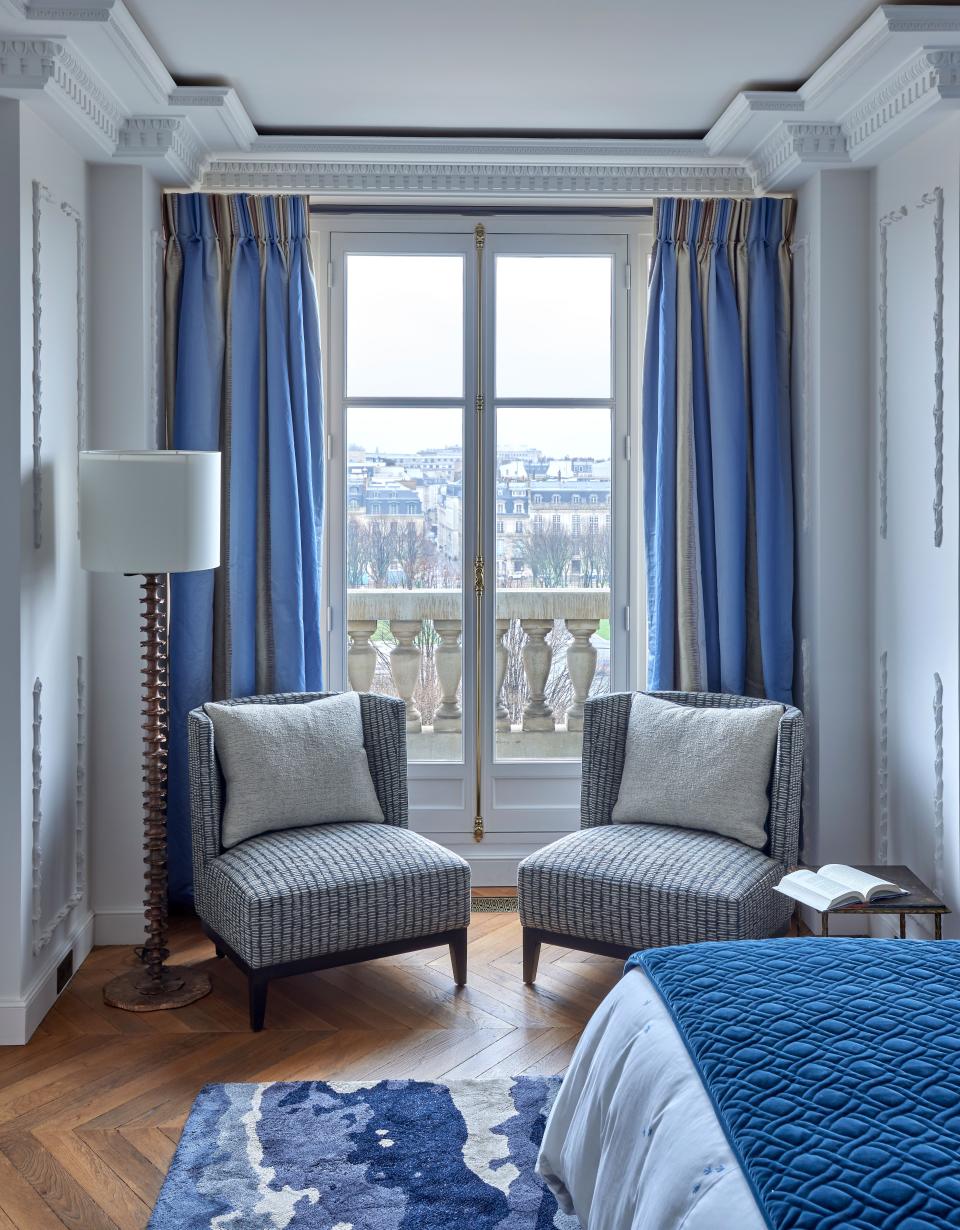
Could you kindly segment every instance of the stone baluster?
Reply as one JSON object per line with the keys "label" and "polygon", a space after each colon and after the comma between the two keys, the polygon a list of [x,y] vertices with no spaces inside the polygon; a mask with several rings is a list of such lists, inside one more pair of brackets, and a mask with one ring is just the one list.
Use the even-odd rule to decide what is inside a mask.
{"label": "stone baluster", "polygon": [[547,643],[547,637],[553,629],[553,621],[549,619],[524,619],[520,621],[527,638],[522,651],[523,666],[530,697],[524,708],[522,720],[522,730],[532,732],[551,732],[555,730],[555,718],[551,707],[545,699],[545,691],[552,660],[552,649]]}
{"label": "stone baluster", "polygon": [[436,732],[460,732],[462,728],[462,710],[457,696],[462,674],[462,660],[459,642],[462,624],[461,620],[434,619],[434,627],[441,642],[435,652],[437,673],[441,690],[441,701],[434,716],[433,727]]}
{"label": "stone baluster", "polygon": [[404,620],[390,619],[390,629],[398,644],[391,650],[389,662],[392,678],[398,695],[406,706],[406,729],[408,733],[420,732],[422,728],[422,718],[413,698],[420,671],[421,650],[413,644],[423,625],[420,620]]}
{"label": "stone baluster", "polygon": [[351,689],[356,692],[368,692],[372,686],[376,665],[376,652],[369,640],[376,630],[378,623],[374,620],[349,620],[347,626],[350,642],[347,657],[348,680]]}
{"label": "stone baluster", "polygon": [[597,652],[591,641],[591,637],[598,630],[599,620],[569,619],[564,620],[568,631],[573,637],[573,642],[567,649],[567,668],[574,694],[574,700],[567,713],[567,731],[582,731],[584,708],[596,672],[597,662]]}
{"label": "stone baluster", "polygon": [[508,663],[507,649],[504,641],[509,630],[511,621],[507,619],[496,619],[496,626],[495,667],[496,732],[510,732],[511,727],[509,714],[502,700],[502,691]]}

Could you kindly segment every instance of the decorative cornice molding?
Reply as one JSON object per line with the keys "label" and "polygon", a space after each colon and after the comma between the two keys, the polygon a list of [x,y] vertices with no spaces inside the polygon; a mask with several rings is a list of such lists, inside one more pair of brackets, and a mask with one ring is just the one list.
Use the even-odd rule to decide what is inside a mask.
{"label": "decorative cornice molding", "polygon": [[941,899],[943,895],[944,851],[944,737],[943,714],[943,684],[939,673],[933,673],[934,687],[933,708],[934,728],[934,785],[933,808],[934,866],[934,890]]}
{"label": "decorative cornice molding", "polygon": [[[58,106],[53,118],[64,116],[92,139],[78,141],[86,155],[144,160],[167,186],[265,190],[283,187],[344,198],[369,194],[384,200],[409,196],[484,202],[502,197],[533,202],[624,200],[664,193],[747,195],[795,187],[813,170],[876,158],[878,149],[937,104],[960,97],[960,9],[879,7],[798,89],[740,92],[702,139],[616,140],[259,137],[235,89],[222,85],[178,85],[121,0],[92,0],[74,5],[62,0],[0,0],[12,33],[0,40],[0,95],[51,97]],[[75,30],[85,60],[66,35],[32,38],[36,20]],[[114,97],[103,82],[124,82],[123,98]]]}
{"label": "decorative cornice molding", "polygon": [[843,117],[841,125],[851,158],[863,157],[877,142],[887,140],[893,132],[914,119],[919,114],[945,99],[958,97],[960,86],[960,48],[924,48],[905,65],[889,77],[871,94]]}
{"label": "decorative cornice molding", "polygon": [[39,90],[54,96],[63,108],[90,133],[100,147],[112,154],[116,145],[123,114],[120,104],[97,82],[88,66],[62,39],[0,39],[0,90],[21,91]]}
{"label": "decorative cornice molding", "polygon": [[880,655],[878,765],[878,823],[877,862],[881,865],[887,864],[889,857],[889,795],[888,770],[888,655],[885,649]]}
{"label": "decorative cornice molding", "polygon": [[747,168],[722,165],[587,164],[399,162],[395,163],[363,162],[328,163],[309,160],[226,158],[212,158],[201,175],[200,187],[210,190],[282,190],[320,193],[330,196],[373,194],[388,196],[421,195],[476,198],[514,196],[541,200],[588,199],[599,196],[629,198],[671,193],[698,193],[716,195],[753,193],[753,180]]}
{"label": "decorative cornice molding", "polygon": [[189,121],[182,116],[138,116],[127,118],[120,130],[115,158],[160,158],[169,163],[176,173],[191,182],[199,177],[204,151]]}
{"label": "decorative cornice molding", "polygon": [[781,182],[786,174],[807,163],[821,166],[850,163],[850,156],[839,124],[782,122],[754,154],[754,174],[757,183],[769,190]]}

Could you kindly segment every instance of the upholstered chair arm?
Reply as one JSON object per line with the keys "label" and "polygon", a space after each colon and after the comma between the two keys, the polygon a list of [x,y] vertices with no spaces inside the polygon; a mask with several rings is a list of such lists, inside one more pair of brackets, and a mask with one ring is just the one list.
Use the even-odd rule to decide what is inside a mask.
{"label": "upholstered chair arm", "polygon": [[360,693],[360,704],[364,738],[370,770],[376,792],[387,823],[400,827],[408,827],[407,757],[406,748],[406,709],[401,700],[373,693]]}
{"label": "upholstered chair arm", "polygon": [[632,697],[632,693],[621,693],[589,699],[584,706],[581,795],[581,828],[610,824],[612,810],[618,798],[623,768],[627,733]]}
{"label": "upholstered chair arm", "polygon": [[188,743],[191,831],[194,894],[197,911],[202,917],[207,867],[221,852],[220,838],[223,807],[223,783],[215,752],[213,725],[201,707],[190,712],[188,716]]}

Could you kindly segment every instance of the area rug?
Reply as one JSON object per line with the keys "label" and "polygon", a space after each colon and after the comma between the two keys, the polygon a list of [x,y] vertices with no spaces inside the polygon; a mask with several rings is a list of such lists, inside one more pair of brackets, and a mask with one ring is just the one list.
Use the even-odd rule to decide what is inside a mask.
{"label": "area rug", "polygon": [[577,1219],[563,1214],[534,1171],[547,1113],[560,1084],[560,1077],[522,1077],[509,1080],[322,1082],[208,1085],[195,1101],[148,1227],[153,1230],[373,1230],[580,1230]]}

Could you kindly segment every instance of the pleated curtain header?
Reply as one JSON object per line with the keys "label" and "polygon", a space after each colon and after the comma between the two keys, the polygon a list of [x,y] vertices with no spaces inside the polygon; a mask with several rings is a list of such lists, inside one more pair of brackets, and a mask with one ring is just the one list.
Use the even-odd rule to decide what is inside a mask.
{"label": "pleated curtain header", "polygon": [[792,241],[797,202],[789,198],[728,199],[661,198],[654,203],[654,230],[657,244],[684,244],[696,247],[760,243],[775,247]]}
{"label": "pleated curtain header", "polygon": [[200,238],[220,241],[247,240],[276,244],[282,248],[292,242],[309,237],[309,198],[301,195],[266,196],[254,194],[191,194],[165,194],[163,210],[165,237],[186,240]]}

